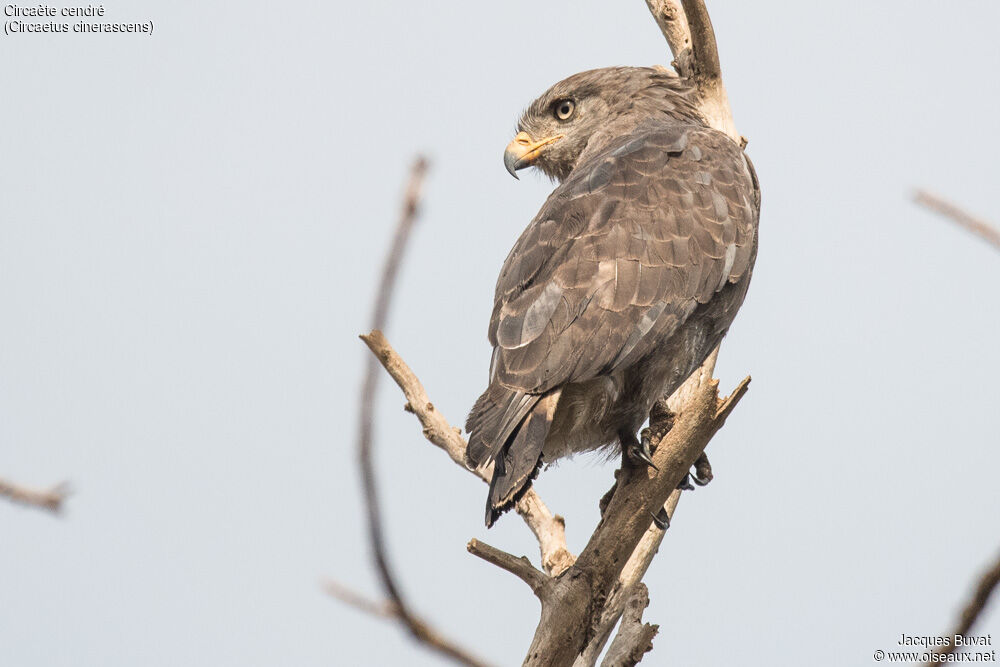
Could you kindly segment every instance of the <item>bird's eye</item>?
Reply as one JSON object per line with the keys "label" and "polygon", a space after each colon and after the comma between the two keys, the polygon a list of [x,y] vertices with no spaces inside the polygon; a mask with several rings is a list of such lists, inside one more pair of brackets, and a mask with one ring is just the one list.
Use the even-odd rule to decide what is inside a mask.
{"label": "bird's eye", "polygon": [[564,121],[569,119],[573,114],[575,110],[575,103],[569,99],[565,99],[556,102],[554,106],[554,114],[557,119]]}

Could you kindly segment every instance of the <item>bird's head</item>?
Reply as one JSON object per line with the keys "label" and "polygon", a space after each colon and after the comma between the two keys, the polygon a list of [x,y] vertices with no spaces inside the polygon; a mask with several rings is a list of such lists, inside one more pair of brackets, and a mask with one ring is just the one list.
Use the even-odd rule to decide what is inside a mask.
{"label": "bird's head", "polygon": [[508,171],[517,178],[516,171],[529,166],[537,167],[553,179],[564,180],[585,154],[591,154],[612,139],[628,132],[644,122],[659,117],[669,122],[704,124],[694,105],[691,88],[674,74],[662,68],[628,67],[611,67],[578,73],[554,85],[532,103],[519,119],[516,136],[505,149],[504,163]]}

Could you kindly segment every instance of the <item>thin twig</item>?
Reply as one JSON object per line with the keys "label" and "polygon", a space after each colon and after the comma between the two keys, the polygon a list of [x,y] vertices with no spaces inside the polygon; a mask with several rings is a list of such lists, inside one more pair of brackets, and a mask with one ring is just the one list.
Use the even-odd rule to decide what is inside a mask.
{"label": "thin twig", "polygon": [[[933,652],[943,654],[951,654],[955,648],[955,635],[966,636],[972,628],[986,607],[992,594],[1000,583],[1000,556],[991,567],[982,574],[971,597],[967,602],[960,615],[958,623],[952,632],[946,636],[947,642],[946,646],[936,647]],[[925,666],[930,667],[944,663],[930,661]]]}
{"label": "thin twig", "polygon": [[[461,664],[476,666],[485,664],[464,649],[442,635],[415,615],[407,605],[388,560],[388,555],[383,532],[377,486],[377,479],[372,453],[375,396],[379,377],[378,362],[369,356],[362,388],[359,416],[358,455],[367,514],[371,549],[381,583],[399,618],[418,641]],[[419,156],[413,165],[405,193],[401,216],[385,262],[372,314],[372,329],[380,329],[385,326],[396,277],[411,230],[416,219],[427,161]]]}
{"label": "thin twig", "polygon": [[948,218],[960,226],[985,240],[996,248],[1000,250],[1000,231],[985,221],[970,214],[953,204],[924,190],[917,190],[914,195],[914,202]]}
{"label": "thin twig", "polygon": [[398,608],[389,600],[375,601],[333,580],[322,581],[322,587],[331,596],[359,610],[374,616],[385,618],[397,618],[399,614]]}
{"label": "thin twig", "polygon": [[[375,397],[379,376],[376,362],[369,357],[362,389],[359,416],[359,433],[358,450],[365,496],[371,547],[382,583],[389,597],[398,605],[401,617],[407,624],[411,615],[398,588],[387,560],[376,481],[376,473],[372,459],[372,439]],[[395,279],[410,231],[415,221],[421,185],[426,168],[426,162],[419,157],[413,166],[404,199],[403,210],[387,257],[376,297],[372,318],[374,328],[384,327]]]}
{"label": "thin twig", "polygon": [[28,488],[0,478],[0,496],[8,498],[12,502],[42,509],[58,514],[61,510],[64,502],[69,492],[69,486],[65,483],[61,483],[49,489],[44,490]]}
{"label": "thin twig", "polygon": [[401,214],[388,255],[385,260],[371,319],[373,329],[385,329],[390,304],[395,285],[395,281],[412,228],[417,218],[424,178],[428,167],[428,162],[424,157],[418,156],[412,165],[405,193]]}
{"label": "thin twig", "polygon": [[547,575],[536,569],[526,557],[516,557],[509,553],[473,538],[467,545],[467,551],[513,574],[529,585],[533,592],[538,593],[549,579]]}

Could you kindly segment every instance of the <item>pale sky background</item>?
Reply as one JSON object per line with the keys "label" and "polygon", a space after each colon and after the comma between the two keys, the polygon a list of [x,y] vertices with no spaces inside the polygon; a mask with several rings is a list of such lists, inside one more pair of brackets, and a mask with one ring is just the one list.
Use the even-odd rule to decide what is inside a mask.
{"label": "pale sky background", "polygon": [[[0,35],[0,476],[38,487],[68,479],[76,490],[61,518],[0,501],[0,664],[13,667],[231,665],[441,665],[396,627],[328,599],[318,584],[328,575],[377,596],[363,528],[354,450],[357,396],[370,303],[408,165],[418,150],[433,159],[423,214],[403,268],[388,334],[449,420],[458,425],[486,382],[489,351],[485,336],[496,275],[507,252],[552,186],[540,175],[511,179],[500,160],[520,110],[552,83],[577,71],[606,65],[667,63],[670,55],[643,2],[423,2],[106,2],[108,20],[154,20],[154,35]],[[977,574],[1000,550],[997,413],[1000,356],[996,250],[909,201],[922,184],[999,224],[1000,118],[1000,3],[983,1],[836,3],[709,1],[738,130],[747,136],[763,189],[760,254],[748,299],[724,346],[719,368],[723,390],[752,373],[751,390],[709,449],[717,481],[686,496],[647,579],[653,600],[645,618],[662,626],[650,665],[865,665],[905,634],[932,635],[949,629]],[[424,441],[395,386],[381,385],[377,453],[393,559],[413,605],[446,633],[497,664],[519,664],[536,624],[538,607],[527,586],[464,551],[471,536],[538,560],[533,539],[515,515],[487,532],[481,522],[486,488]],[[570,545],[578,553],[597,520],[597,501],[611,483],[614,465],[583,457],[543,472],[536,488],[567,521]],[[977,630],[1000,635],[996,607]]]}

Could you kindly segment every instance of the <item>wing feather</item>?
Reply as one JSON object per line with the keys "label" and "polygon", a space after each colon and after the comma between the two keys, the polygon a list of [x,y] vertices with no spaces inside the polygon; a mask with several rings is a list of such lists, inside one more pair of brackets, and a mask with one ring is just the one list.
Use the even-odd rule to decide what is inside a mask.
{"label": "wing feather", "polygon": [[488,338],[495,347],[492,381],[524,394],[541,394],[569,382],[583,381],[610,372],[643,356],[670,337],[700,303],[705,303],[728,282],[738,281],[750,268],[759,201],[752,169],[739,147],[722,134],[703,127],[660,124],[644,126],[578,166],[552,194],[512,249],[499,279]]}

